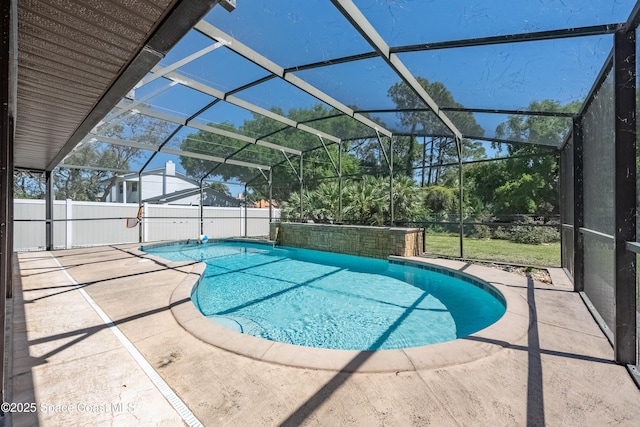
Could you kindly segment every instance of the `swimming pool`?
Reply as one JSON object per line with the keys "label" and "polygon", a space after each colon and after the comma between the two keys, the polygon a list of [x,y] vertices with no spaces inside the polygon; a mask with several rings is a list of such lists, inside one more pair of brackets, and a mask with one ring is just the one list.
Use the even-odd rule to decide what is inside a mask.
{"label": "swimming pool", "polygon": [[496,322],[505,313],[505,302],[491,286],[478,282],[474,283],[428,270],[394,264],[387,261],[329,253],[240,242],[216,242],[205,245],[179,244],[142,248],[147,252],[172,261],[198,260],[207,263],[204,275],[192,292],[192,301],[204,315],[218,324],[239,332],[275,341],[311,347],[354,350],[376,350],[414,347],[454,340],[474,333]]}

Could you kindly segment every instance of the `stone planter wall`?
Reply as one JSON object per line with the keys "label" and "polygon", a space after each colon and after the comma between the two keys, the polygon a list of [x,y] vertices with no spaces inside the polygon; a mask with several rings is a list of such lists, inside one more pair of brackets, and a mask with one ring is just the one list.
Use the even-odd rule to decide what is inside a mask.
{"label": "stone planter wall", "polygon": [[274,241],[276,228],[278,229],[277,245],[309,249],[385,259],[390,255],[403,256],[415,256],[421,254],[423,246],[423,234],[421,228],[379,227],[300,223],[272,223],[270,229],[270,239]]}

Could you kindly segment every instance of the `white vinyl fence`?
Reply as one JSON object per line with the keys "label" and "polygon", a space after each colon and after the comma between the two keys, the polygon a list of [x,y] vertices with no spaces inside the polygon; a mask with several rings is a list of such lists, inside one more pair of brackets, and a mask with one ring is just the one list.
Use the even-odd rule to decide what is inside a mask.
{"label": "white vinyl fence", "polygon": [[[53,222],[53,243],[55,249],[125,243],[134,243],[139,241],[139,227],[126,228],[126,217],[136,217],[138,210],[138,204],[87,202],[66,201],[54,201]],[[197,239],[200,234],[200,206],[174,206],[145,204],[143,212],[142,231],[142,242],[169,240]],[[203,207],[203,232],[210,238],[222,238],[246,236],[252,237],[267,236],[269,232],[269,209],[248,208],[245,215],[245,208]],[[14,251],[23,251],[44,250],[46,245],[45,200],[14,199]],[[273,209],[274,220],[280,216],[279,209]]]}

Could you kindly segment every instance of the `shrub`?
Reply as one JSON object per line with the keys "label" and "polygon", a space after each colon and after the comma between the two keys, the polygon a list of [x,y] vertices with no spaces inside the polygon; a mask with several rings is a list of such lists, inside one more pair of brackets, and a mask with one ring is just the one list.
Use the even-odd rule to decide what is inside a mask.
{"label": "shrub", "polygon": [[478,239],[488,239],[492,238],[492,234],[491,229],[489,226],[476,224],[478,225],[474,225],[474,230],[473,228],[472,236],[473,236]]}
{"label": "shrub", "polygon": [[505,229],[504,227],[498,226],[493,232],[493,238],[497,239],[506,240],[511,240],[512,236],[512,232],[508,229]]}
{"label": "shrub", "polygon": [[560,235],[558,230],[554,227],[540,226],[536,227],[532,226],[516,226],[511,233],[511,240],[518,243],[535,244],[539,244],[555,242],[560,240]]}

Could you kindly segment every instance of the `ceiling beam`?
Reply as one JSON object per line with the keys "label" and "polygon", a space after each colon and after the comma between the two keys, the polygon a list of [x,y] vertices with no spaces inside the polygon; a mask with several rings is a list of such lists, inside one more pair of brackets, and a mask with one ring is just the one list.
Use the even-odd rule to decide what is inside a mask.
{"label": "ceiling beam", "polygon": [[303,131],[323,138],[334,142],[339,143],[340,139],[336,137],[276,113],[243,100],[233,95],[228,94],[176,72],[166,73],[165,77],[173,81],[203,93],[225,101],[231,104],[287,125],[291,127],[299,129]]}
{"label": "ceiling beam", "polygon": [[288,152],[295,155],[300,155],[301,151],[262,140],[233,132],[221,129],[208,125],[197,122],[193,120],[186,120],[176,116],[154,110],[145,106],[139,106],[135,109],[141,114],[163,120],[180,125],[189,127],[219,135],[247,143],[261,146],[275,150]]}
{"label": "ceiling beam", "polygon": [[140,149],[150,151],[176,155],[211,161],[219,163],[234,165],[258,169],[265,170],[269,170],[271,166],[268,166],[241,161],[203,154],[179,150],[164,148],[159,149],[159,147],[149,144],[132,141],[113,138],[95,134],[88,134],[89,142],[93,140],[115,145]]}
{"label": "ceiling beam", "polygon": [[330,0],[334,5],[362,36],[379,54],[396,73],[414,92],[428,107],[432,109],[442,123],[458,138],[462,138],[462,134],[421,85],[396,54],[391,52],[390,48],[387,44],[357,7],[351,0]]}
{"label": "ceiling beam", "polygon": [[210,45],[170,65],[156,70],[152,75],[148,75],[137,84],[136,89],[156,80],[173,71],[217,49],[222,46],[227,44],[227,42],[223,40]]}
{"label": "ceiling beam", "polygon": [[290,72],[285,71],[285,69],[247,46],[243,44],[206,21],[202,20],[194,27],[203,34],[217,41],[227,40],[231,43],[226,47],[248,60],[286,81],[314,97],[371,128],[378,131],[388,137],[392,136],[392,132],[386,129],[363,115],[356,113],[350,108]]}

